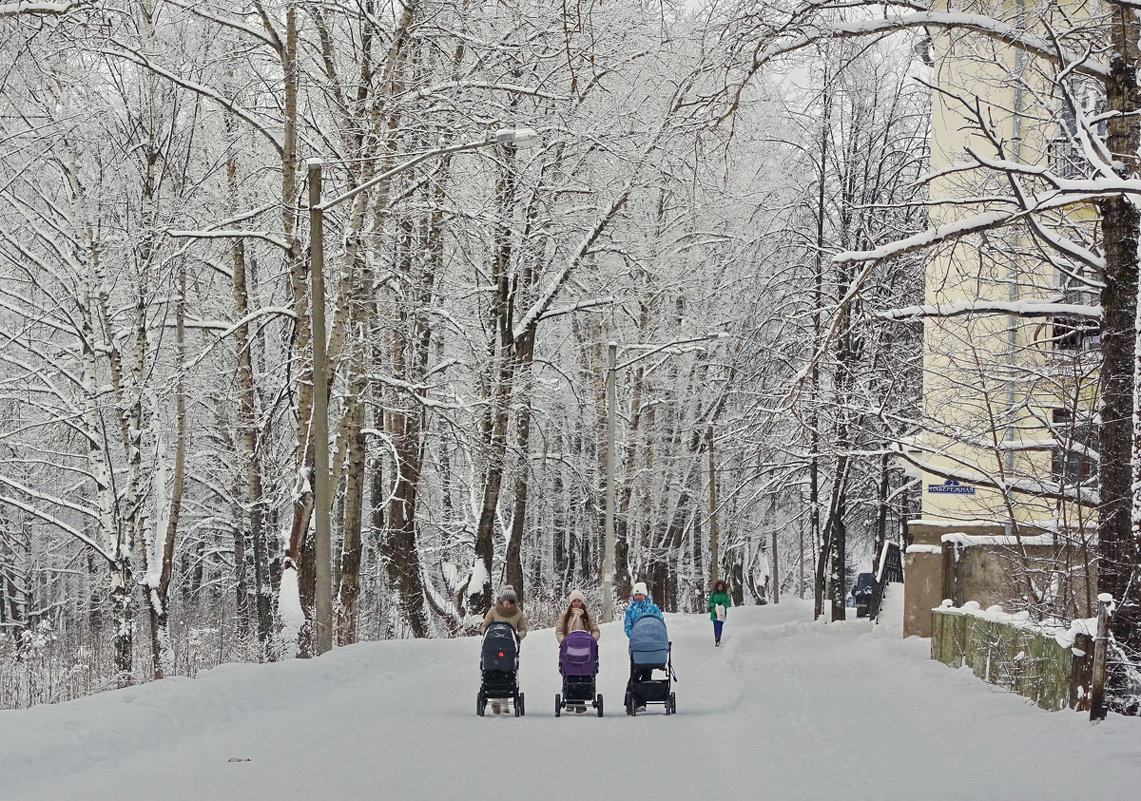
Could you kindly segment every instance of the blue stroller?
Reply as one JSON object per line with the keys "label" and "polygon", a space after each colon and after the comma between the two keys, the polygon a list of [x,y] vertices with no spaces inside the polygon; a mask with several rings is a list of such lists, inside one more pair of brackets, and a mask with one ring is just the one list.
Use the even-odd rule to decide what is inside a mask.
{"label": "blue stroller", "polygon": [[[625,707],[628,715],[633,715],[650,703],[663,703],[667,715],[676,713],[676,701],[671,682],[677,679],[672,666],[672,643],[669,641],[665,621],[653,615],[646,615],[635,621],[631,629],[629,640],[630,664],[630,677],[625,698]],[[654,671],[664,671],[664,676],[654,678]]]}
{"label": "blue stroller", "polygon": [[482,643],[480,667],[481,673],[481,682],[477,697],[476,713],[483,717],[489,699],[497,702],[510,700],[515,716],[524,716],[524,694],[520,692],[517,678],[519,665],[519,644],[514,627],[503,621],[496,621],[487,626]]}
{"label": "blue stroller", "polygon": [[559,668],[562,679],[562,692],[555,695],[555,716],[559,717],[564,708],[575,707],[581,712],[588,703],[596,709],[598,718],[603,716],[603,698],[601,694],[595,694],[598,668],[598,643],[588,631],[573,631],[567,634],[560,645]]}

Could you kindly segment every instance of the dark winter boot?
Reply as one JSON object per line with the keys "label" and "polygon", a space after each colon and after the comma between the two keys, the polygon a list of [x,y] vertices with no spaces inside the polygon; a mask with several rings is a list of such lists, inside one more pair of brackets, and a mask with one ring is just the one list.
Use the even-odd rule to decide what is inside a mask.
{"label": "dark winter boot", "polygon": [[721,640],[719,637],[715,639],[715,647],[719,647],[721,644]]}

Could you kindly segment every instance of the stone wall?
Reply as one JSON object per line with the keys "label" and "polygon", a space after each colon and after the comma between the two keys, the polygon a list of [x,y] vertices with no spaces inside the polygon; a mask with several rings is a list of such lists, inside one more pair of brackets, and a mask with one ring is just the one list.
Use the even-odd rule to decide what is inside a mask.
{"label": "stone wall", "polygon": [[1058,542],[1054,537],[1025,525],[1025,533],[1016,537],[1004,535],[1001,525],[984,522],[933,523],[929,521],[909,521],[908,528],[913,543],[906,549],[904,636],[932,636],[931,610],[947,598],[957,607],[974,600],[984,608],[997,604],[1036,609],[1036,615],[1049,615],[1069,619],[1089,617],[1095,614],[1096,572],[1089,553],[1080,548]]}
{"label": "stone wall", "polygon": [[1033,544],[1028,537],[1020,543],[976,543],[965,537],[955,538],[953,534],[942,541],[944,587],[943,598],[952,600],[955,606],[961,606],[969,601],[977,601],[983,609],[996,604],[1010,606],[1012,599],[1028,598],[1032,589],[1056,588],[1056,600],[1051,605],[1051,613],[1065,618],[1084,618],[1096,614],[1096,580],[1092,566],[1088,567],[1071,548],[1050,544]]}
{"label": "stone wall", "polygon": [[972,614],[978,604],[970,604],[964,609],[949,607],[933,610],[931,657],[956,668],[966,665],[981,679],[1031,699],[1040,707],[1047,710],[1082,707],[1089,684],[1092,665],[1092,641],[1088,634],[1073,627],[1053,634],[990,618],[1001,614]]}

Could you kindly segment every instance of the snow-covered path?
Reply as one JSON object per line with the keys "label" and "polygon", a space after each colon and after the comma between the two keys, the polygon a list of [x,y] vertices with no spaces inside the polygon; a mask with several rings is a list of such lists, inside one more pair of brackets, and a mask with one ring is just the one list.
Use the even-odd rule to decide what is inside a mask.
{"label": "snow-covered path", "polygon": [[407,801],[492,798],[565,799],[823,798],[1019,801],[1132,796],[1141,785],[1141,721],[1115,717],[1092,728],[1081,714],[1041,712],[1018,697],[993,691],[970,675],[928,660],[928,643],[864,621],[814,625],[808,605],[795,601],[774,606],[731,610],[723,648],[715,650],[707,617],[668,616],[677,681],[678,715],[666,717],[660,705],[633,719],[621,707],[626,674],[625,639],[618,624],[603,626],[599,688],[606,698],[607,716],[553,716],[553,695],[560,689],[552,631],[536,630],[523,642],[521,684],[527,699],[526,717],[475,717],[479,640],[393,641],[342,648],[318,660],[221,667],[192,680],[167,680],[52,707],[0,712],[0,799],[7,801],[205,801],[400,799]]}

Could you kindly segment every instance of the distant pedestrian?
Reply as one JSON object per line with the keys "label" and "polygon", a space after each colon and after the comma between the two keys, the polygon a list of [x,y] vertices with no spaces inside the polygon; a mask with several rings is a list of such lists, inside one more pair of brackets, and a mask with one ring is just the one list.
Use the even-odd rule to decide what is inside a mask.
{"label": "distant pedestrian", "polygon": [[708,604],[711,619],[713,623],[716,647],[720,647],[724,622],[726,617],[727,610],[732,604],[724,582],[718,579],[709,597]]}

